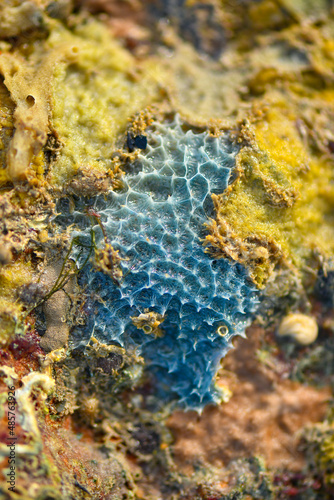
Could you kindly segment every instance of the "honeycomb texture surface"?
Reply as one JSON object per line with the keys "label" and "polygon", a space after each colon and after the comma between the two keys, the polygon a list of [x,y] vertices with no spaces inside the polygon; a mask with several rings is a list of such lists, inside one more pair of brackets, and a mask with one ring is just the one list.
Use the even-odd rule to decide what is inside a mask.
{"label": "honeycomb texture surface", "polygon": [[[104,343],[115,343],[137,352],[144,357],[147,369],[153,377],[157,392],[163,401],[176,400],[181,407],[200,409],[208,403],[218,401],[220,394],[213,381],[221,359],[232,345],[231,338],[237,334],[242,336],[258,303],[258,291],[249,280],[244,267],[224,259],[213,260],[205,251],[202,241],[206,233],[205,224],[213,213],[211,193],[221,193],[227,188],[235,163],[236,148],[224,136],[215,138],[206,133],[185,132],[177,117],[172,123],[155,125],[148,133],[148,147],[131,167],[125,178],[125,185],[120,191],[111,193],[106,197],[78,200],[72,219],[76,224],[75,236],[80,236],[89,246],[91,223],[84,210],[89,206],[98,212],[108,238],[114,249],[120,252],[123,277],[118,284],[104,273],[94,271],[89,264],[82,272],[80,284],[95,298],[91,310],[89,325],[95,337]],[[132,319],[152,313],[164,319],[159,325],[160,337],[146,324],[146,332]],[[96,224],[94,231],[97,244],[103,246],[104,238],[100,225]]]}

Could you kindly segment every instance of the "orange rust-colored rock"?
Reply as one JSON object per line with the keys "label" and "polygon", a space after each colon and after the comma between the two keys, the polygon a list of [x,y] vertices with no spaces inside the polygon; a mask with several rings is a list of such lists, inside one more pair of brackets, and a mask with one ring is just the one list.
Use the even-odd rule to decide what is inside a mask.
{"label": "orange rust-colored rock", "polygon": [[230,372],[233,378],[228,381],[233,394],[229,402],[217,407],[211,406],[206,408],[200,417],[194,412],[176,412],[169,418],[168,425],[175,437],[174,454],[179,467],[186,473],[192,473],[194,464],[200,461],[219,467],[228,465],[232,460],[256,455],[264,457],[267,466],[299,471],[304,466],[304,459],[298,450],[296,433],[306,425],[323,419],[330,392],[329,388],[318,389],[282,379],[274,369],[269,369],[260,363],[255,354],[263,334],[263,328],[249,328],[248,339],[237,339],[237,349],[229,352],[224,361],[224,368]]}

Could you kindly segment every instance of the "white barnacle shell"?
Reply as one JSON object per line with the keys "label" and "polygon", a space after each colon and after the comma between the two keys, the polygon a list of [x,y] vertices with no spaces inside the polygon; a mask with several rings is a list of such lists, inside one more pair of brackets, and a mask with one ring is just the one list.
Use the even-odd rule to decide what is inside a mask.
{"label": "white barnacle shell", "polygon": [[284,317],[278,329],[277,334],[280,337],[288,336],[295,340],[298,343],[302,345],[308,345],[312,343],[316,340],[318,333],[318,326],[314,318],[300,313],[291,313]]}

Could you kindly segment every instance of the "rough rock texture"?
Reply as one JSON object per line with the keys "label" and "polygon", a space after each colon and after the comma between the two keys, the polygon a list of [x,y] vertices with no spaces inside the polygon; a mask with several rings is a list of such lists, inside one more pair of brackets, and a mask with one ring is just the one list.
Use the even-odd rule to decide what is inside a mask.
{"label": "rough rock texture", "polygon": [[235,343],[237,348],[229,353],[224,360],[224,370],[219,383],[226,384],[234,393],[227,403],[218,407],[207,407],[200,417],[193,412],[175,412],[167,422],[176,437],[175,450],[175,457],[180,468],[188,474],[193,472],[197,463],[209,463],[217,467],[226,467],[231,461],[256,455],[264,458],[268,468],[282,467],[291,471],[301,471],[305,465],[304,457],[298,446],[298,433],[303,427],[324,417],[327,399],[331,395],[328,387],[317,389],[311,386],[304,386],[281,377],[282,365],[270,366],[260,363],[256,353],[263,338],[262,328],[250,327],[247,333],[247,339],[238,339]]}
{"label": "rough rock texture", "polygon": [[[334,429],[333,418],[334,356],[333,262],[334,248],[334,4],[328,0],[70,0],[2,0],[0,10],[0,442],[9,439],[8,388],[14,385],[16,400],[16,492],[8,490],[8,447],[0,445],[0,497],[6,500],[96,499],[195,500],[287,500],[326,500],[334,498]],[[319,336],[307,346],[276,335],[282,318],[294,314],[315,318]],[[195,412],[176,412],[165,425],[177,399],[197,409],[218,396],[220,390],[230,401]],[[258,298],[257,321],[246,332],[248,339],[235,339],[234,334],[243,332]],[[80,277],[81,287],[69,287],[86,254],[88,258]],[[233,342],[236,348],[228,352],[211,384],[220,358]],[[263,290],[254,292],[246,274]],[[182,123],[169,123],[179,113]],[[62,225],[54,217],[56,204]],[[176,172],[182,163],[189,171]]]}

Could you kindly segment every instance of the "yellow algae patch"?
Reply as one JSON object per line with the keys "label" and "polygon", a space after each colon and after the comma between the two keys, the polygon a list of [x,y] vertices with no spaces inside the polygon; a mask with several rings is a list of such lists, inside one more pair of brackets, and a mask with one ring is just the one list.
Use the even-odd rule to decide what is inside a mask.
{"label": "yellow algae patch", "polygon": [[263,286],[278,262],[300,269],[314,250],[327,254],[334,251],[334,172],[330,160],[311,156],[298,133],[295,115],[282,103],[275,102],[263,115],[262,119],[249,126],[247,130],[248,139],[252,137],[252,145],[242,148],[238,156],[240,175],[229,189],[222,195],[213,197],[217,215],[216,220],[209,223],[210,234],[206,237],[206,243],[214,254],[231,258],[247,266],[253,279],[259,286]]}
{"label": "yellow algae patch", "polygon": [[70,61],[76,56],[70,44],[60,44],[56,49],[51,50],[46,46],[44,41],[39,41],[34,44],[30,51],[26,53],[20,47],[13,51],[3,51],[0,55],[0,72],[4,77],[4,84],[10,92],[10,96],[15,105],[14,116],[14,134],[8,146],[6,157],[7,174],[9,179],[13,181],[26,178],[29,171],[30,164],[34,157],[39,154],[47,140],[47,136],[50,131],[49,125],[50,113],[50,95],[53,72],[57,62],[63,59]]}
{"label": "yellow algae patch", "polygon": [[99,174],[112,166],[111,157],[119,133],[124,132],[130,116],[159,98],[159,85],[157,80],[161,77],[156,61],[147,61],[140,64],[111,37],[107,29],[99,22],[90,22],[76,28],[73,33],[63,27],[53,31],[48,41],[49,47],[56,47],[61,43],[72,43],[76,48],[76,62],[70,65],[65,62],[56,68],[53,85],[52,114],[53,125],[63,146],[57,162],[51,169],[51,183],[60,184],[69,180],[81,169],[88,169]]}
{"label": "yellow algae patch", "polygon": [[14,126],[14,121],[13,116],[15,105],[10,96],[9,92],[3,83],[3,81],[0,81],[0,185],[6,183],[9,179],[7,171],[6,152],[13,134]]}
{"label": "yellow algae patch", "polygon": [[18,35],[23,32],[34,29],[41,29],[43,26],[43,20],[41,8],[41,1],[37,0],[3,0],[0,5],[0,16],[1,36],[4,38],[13,37]]}
{"label": "yellow algae patch", "polygon": [[[36,158],[51,135],[62,145],[57,161],[52,164],[49,179],[51,183],[60,185],[69,180],[81,169],[99,175],[112,167],[111,157],[119,133],[124,131],[131,115],[160,98],[160,85],[157,81],[163,78],[156,61],[150,60],[140,63],[113,39],[104,25],[96,21],[87,22],[70,31],[57,21],[53,20],[49,22],[50,35],[47,39],[34,42],[27,51],[20,46],[13,51],[5,50],[0,54],[0,72],[4,77],[4,84],[10,94],[11,102],[10,141],[0,145],[3,164],[2,181],[23,179],[30,175],[44,171],[45,161]],[[0,110],[4,109],[0,116],[7,117],[6,103],[2,104],[5,94],[0,90]]]}
{"label": "yellow algae patch", "polygon": [[31,282],[33,275],[30,263],[26,262],[22,259],[6,266],[0,268],[0,345],[5,344],[14,332],[16,324],[20,320],[21,310],[22,312],[21,305],[17,300],[17,292],[20,287]]}

